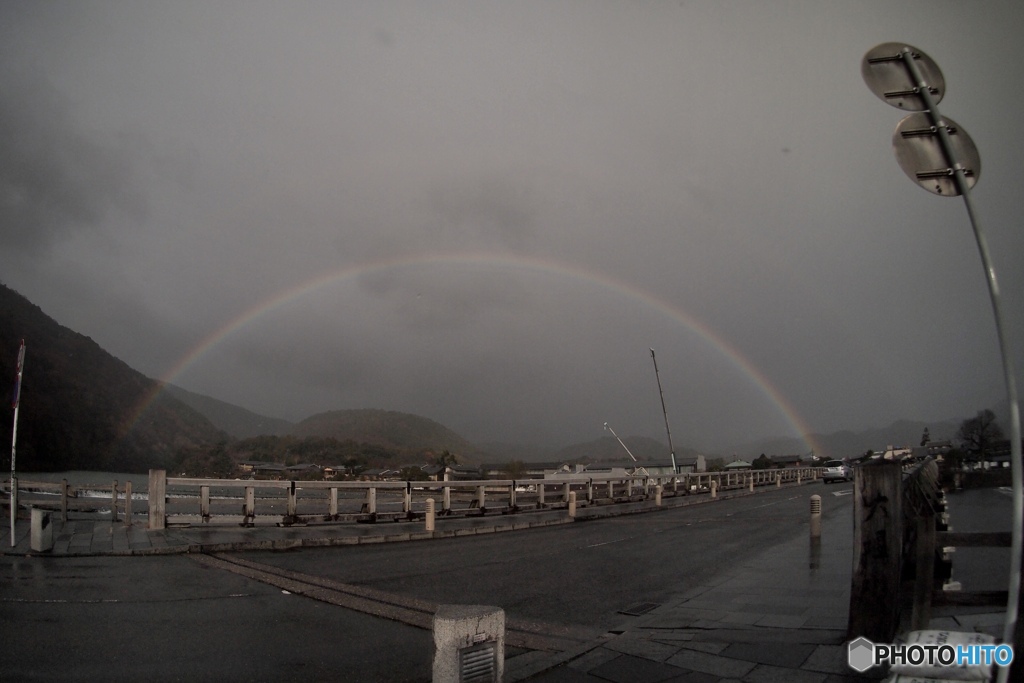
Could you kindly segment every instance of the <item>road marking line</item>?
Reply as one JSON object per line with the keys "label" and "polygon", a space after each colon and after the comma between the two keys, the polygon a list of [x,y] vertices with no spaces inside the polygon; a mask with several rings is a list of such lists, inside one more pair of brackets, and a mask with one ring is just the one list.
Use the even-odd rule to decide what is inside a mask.
{"label": "road marking line", "polygon": [[611,541],[584,546],[584,548],[593,548],[611,544],[616,543],[623,541],[630,540],[629,538],[622,538]]}

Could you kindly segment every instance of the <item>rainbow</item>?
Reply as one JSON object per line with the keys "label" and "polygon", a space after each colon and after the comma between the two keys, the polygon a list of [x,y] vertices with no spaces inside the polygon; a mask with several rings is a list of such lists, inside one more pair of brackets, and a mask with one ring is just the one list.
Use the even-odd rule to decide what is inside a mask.
{"label": "rainbow", "polygon": [[429,266],[460,266],[471,265],[559,275],[610,290],[635,300],[684,326],[697,334],[718,351],[737,369],[751,380],[758,389],[778,410],[811,451],[818,453],[826,452],[815,441],[811,431],[789,401],[773,385],[768,378],[728,341],[710,327],[677,306],[650,292],[606,274],[598,274],[570,264],[545,258],[503,255],[486,252],[467,252],[463,253],[420,253],[370,261],[323,273],[277,293],[245,310],[208,335],[177,361],[175,365],[158,379],[157,386],[145,395],[131,415],[128,424],[129,431],[162,392],[165,384],[170,383],[217,345],[255,320],[321,288],[366,275],[401,268]]}

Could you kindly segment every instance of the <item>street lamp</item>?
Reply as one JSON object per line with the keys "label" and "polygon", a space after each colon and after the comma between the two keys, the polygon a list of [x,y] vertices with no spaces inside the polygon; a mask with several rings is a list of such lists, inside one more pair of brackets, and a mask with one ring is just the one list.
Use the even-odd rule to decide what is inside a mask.
{"label": "street lamp", "polygon": [[[1017,392],[1011,353],[1002,319],[999,288],[985,237],[976,218],[970,191],[980,176],[980,158],[976,148],[964,129],[950,119],[941,117],[937,106],[945,91],[945,82],[938,65],[922,51],[902,43],[884,43],[869,50],[862,60],[861,67],[865,83],[880,99],[895,107],[920,113],[909,114],[899,124],[893,138],[893,144],[898,163],[907,175],[924,189],[943,196],[963,196],[986,276],[1001,354],[1011,422],[1011,470],[1013,489],[1013,518],[1011,559],[1008,596],[1003,642],[1012,644],[1019,657],[1024,652],[1024,635],[1019,627],[1018,613],[1021,609],[1022,536],[1024,532],[1024,490],[1022,484],[1021,426]],[[997,680],[1001,683],[1009,681],[1011,667],[1000,667]],[[1024,679],[1024,662],[1012,665],[1016,680]]]}

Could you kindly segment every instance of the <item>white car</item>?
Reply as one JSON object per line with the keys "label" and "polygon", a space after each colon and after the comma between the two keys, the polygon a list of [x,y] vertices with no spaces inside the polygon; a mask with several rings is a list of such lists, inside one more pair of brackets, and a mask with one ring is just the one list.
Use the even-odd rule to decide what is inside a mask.
{"label": "white car", "polygon": [[848,464],[841,460],[831,460],[824,463],[825,470],[823,476],[823,480],[824,484],[828,484],[834,481],[848,481],[852,479],[852,471]]}

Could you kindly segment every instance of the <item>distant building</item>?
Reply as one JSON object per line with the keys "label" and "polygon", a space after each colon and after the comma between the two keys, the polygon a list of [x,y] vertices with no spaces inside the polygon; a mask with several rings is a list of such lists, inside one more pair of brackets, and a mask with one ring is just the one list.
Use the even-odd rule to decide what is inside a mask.
{"label": "distant building", "polygon": [[255,476],[273,480],[281,480],[286,474],[286,466],[280,463],[270,463],[262,462],[254,465],[252,471]]}
{"label": "distant building", "polygon": [[723,470],[731,471],[744,470],[748,470],[752,468],[752,464],[748,462],[741,460],[736,460],[724,466]]}
{"label": "distant building", "polygon": [[699,454],[695,456],[676,456],[676,462],[680,473],[702,473],[707,471],[707,467],[706,460],[704,455]]}
{"label": "distant building", "polygon": [[444,476],[444,480],[449,481],[468,481],[479,480],[482,476],[479,468],[466,465],[454,464],[456,465],[450,465],[445,469]]}
{"label": "distant building", "polygon": [[797,454],[795,455],[786,455],[770,456],[769,459],[773,467],[780,468],[796,468],[804,466],[804,456]]}
{"label": "distant building", "polygon": [[887,460],[896,460],[898,461],[911,458],[913,453],[911,447],[895,447],[892,445],[888,445],[886,449],[882,452],[880,457]]}

